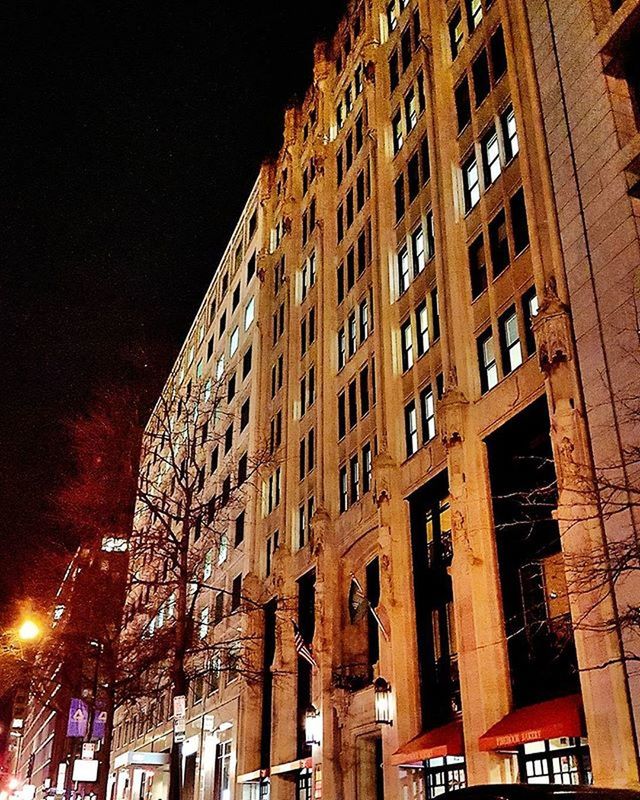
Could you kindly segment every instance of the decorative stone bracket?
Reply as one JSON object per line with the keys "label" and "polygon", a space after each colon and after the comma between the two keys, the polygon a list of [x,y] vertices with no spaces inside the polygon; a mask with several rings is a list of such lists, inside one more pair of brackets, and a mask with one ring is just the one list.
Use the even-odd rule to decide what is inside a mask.
{"label": "decorative stone bracket", "polygon": [[557,293],[556,279],[552,276],[545,286],[542,300],[538,313],[533,320],[533,329],[537,344],[539,363],[541,370],[546,374],[550,373],[560,364],[572,360],[572,333],[569,307],[561,301]]}

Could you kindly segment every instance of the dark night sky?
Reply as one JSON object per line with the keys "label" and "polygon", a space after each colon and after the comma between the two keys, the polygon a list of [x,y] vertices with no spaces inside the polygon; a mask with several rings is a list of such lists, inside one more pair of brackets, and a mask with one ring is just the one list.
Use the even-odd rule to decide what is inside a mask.
{"label": "dark night sky", "polygon": [[47,569],[46,558],[31,559],[32,545],[58,533],[49,516],[48,499],[69,465],[63,423],[85,407],[90,393],[119,375],[127,348],[149,341],[164,351],[164,371],[169,369],[257,174],[260,161],[278,145],[284,105],[294,92],[303,93],[309,81],[313,40],[333,25],[343,8],[343,0],[261,2],[251,5],[216,0],[188,2],[88,0],[5,0],[0,5],[0,28],[3,148],[1,163],[0,302],[0,340],[3,365],[0,403],[0,613],[21,590],[25,568]]}

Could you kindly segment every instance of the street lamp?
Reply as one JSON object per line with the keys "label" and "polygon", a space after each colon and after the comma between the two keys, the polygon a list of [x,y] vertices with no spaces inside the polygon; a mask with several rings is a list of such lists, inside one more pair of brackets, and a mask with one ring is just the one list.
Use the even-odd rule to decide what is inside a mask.
{"label": "street lamp", "polygon": [[383,677],[378,677],[374,683],[375,722],[379,724],[393,725],[392,714],[392,697],[391,686]]}
{"label": "street lamp", "polygon": [[39,638],[42,632],[40,627],[37,622],[32,619],[28,618],[23,621],[18,629],[18,636],[21,641],[28,642],[32,642]]}

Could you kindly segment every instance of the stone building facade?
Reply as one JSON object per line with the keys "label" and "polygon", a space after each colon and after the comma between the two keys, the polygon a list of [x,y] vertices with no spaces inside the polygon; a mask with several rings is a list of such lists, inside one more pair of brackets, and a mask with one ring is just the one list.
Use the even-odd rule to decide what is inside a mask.
{"label": "stone building facade", "polygon": [[[604,470],[628,501],[638,483],[630,453],[639,435],[629,411],[638,382],[638,113],[640,4],[634,0],[363,0],[352,5],[330,42],[315,47],[313,81],[302,103],[285,111],[283,148],[261,172],[174,370],[186,378],[201,364],[212,373],[224,352],[228,374],[239,368],[248,346],[253,354],[244,392],[253,399],[247,446],[267,441],[278,462],[248,501],[246,535],[216,567],[218,582],[242,573],[245,590],[264,607],[260,682],[216,680],[215,689],[189,701],[184,761],[187,798],[423,798],[472,782],[586,782],[637,787],[639,780],[640,685],[627,655],[637,649],[637,631],[621,622],[640,591],[634,572],[600,580],[607,556],[639,533],[633,502],[620,502],[614,515],[604,509],[595,475]],[[165,799],[172,723],[165,717],[133,725],[128,712],[117,717],[112,756],[112,791],[117,800]],[[298,654],[291,617],[316,664]],[[256,319],[246,331],[239,320],[253,297]],[[230,333],[237,317],[242,340],[229,359]],[[224,477],[221,463],[207,487]]]}

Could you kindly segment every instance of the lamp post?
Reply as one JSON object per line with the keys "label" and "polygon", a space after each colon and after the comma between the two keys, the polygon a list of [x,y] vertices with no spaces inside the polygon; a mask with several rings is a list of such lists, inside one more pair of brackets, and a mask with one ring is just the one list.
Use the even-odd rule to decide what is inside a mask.
{"label": "lamp post", "polygon": [[314,705],[310,705],[307,709],[304,716],[305,742],[307,746],[320,745],[320,712],[316,709]]}

